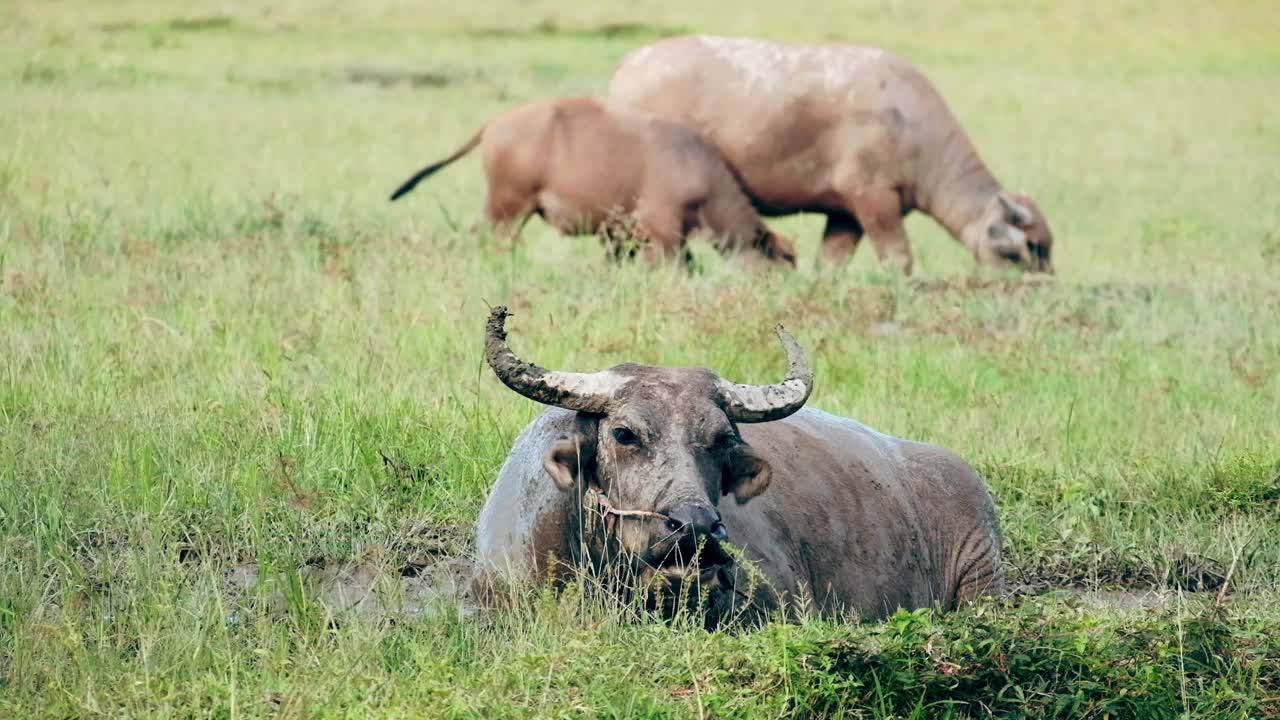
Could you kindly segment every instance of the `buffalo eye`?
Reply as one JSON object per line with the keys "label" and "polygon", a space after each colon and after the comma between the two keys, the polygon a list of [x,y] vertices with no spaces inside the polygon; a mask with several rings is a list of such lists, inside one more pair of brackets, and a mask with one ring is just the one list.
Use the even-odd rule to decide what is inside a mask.
{"label": "buffalo eye", "polygon": [[612,429],[612,435],[615,442],[620,445],[627,446],[633,446],[639,444],[639,439],[632,429],[620,426]]}
{"label": "buffalo eye", "polygon": [[713,451],[726,451],[732,449],[738,439],[733,435],[729,433],[723,433],[716,436],[710,447]]}

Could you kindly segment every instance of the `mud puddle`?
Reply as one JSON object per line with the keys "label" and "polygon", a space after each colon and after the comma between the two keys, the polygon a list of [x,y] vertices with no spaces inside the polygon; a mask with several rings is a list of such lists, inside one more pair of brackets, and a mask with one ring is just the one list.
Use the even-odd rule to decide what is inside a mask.
{"label": "mud puddle", "polygon": [[1096,609],[1127,611],[1157,611],[1172,607],[1199,607],[1214,600],[1214,593],[1204,592],[1182,592],[1172,589],[1138,588],[1116,589],[1098,589],[1070,588],[1041,593],[1042,596],[1073,598],[1085,606]]}
{"label": "mud puddle", "polygon": [[413,618],[428,617],[451,608],[460,608],[465,615],[472,611],[463,601],[463,591],[471,569],[471,562],[464,558],[444,558],[425,564],[415,564],[397,568],[366,563],[345,563],[330,565],[305,565],[292,572],[263,572],[256,563],[237,564],[227,572],[226,582],[233,591],[244,594],[258,594],[270,607],[283,610],[292,598],[318,604],[334,615],[362,617],[368,619]]}

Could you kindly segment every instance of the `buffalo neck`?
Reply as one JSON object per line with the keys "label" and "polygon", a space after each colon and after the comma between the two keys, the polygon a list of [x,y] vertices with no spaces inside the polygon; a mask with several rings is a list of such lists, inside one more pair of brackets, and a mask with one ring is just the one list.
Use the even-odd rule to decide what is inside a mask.
{"label": "buffalo neck", "polygon": [[941,140],[935,148],[926,148],[926,156],[936,158],[931,172],[925,173],[923,193],[920,202],[921,209],[933,217],[957,239],[963,241],[965,228],[980,219],[993,197],[1001,190],[1001,186],[981,158],[965,133],[957,127],[955,134]]}

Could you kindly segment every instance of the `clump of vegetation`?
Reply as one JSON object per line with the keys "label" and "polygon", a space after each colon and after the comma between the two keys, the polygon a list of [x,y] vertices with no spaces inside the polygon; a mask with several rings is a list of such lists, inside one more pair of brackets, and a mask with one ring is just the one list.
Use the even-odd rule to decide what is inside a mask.
{"label": "clump of vegetation", "polygon": [[1280,461],[1263,453],[1252,453],[1228,459],[1225,463],[1214,468],[1209,483],[1209,499],[1212,503],[1235,511],[1244,512],[1280,514]]}
{"label": "clump of vegetation", "polygon": [[942,618],[925,611],[899,612],[882,625],[861,627],[796,644],[789,662],[769,670],[745,670],[742,677],[767,684],[783,671],[794,695],[791,706],[799,715],[903,717],[1173,717],[1185,712],[1195,717],[1266,717],[1280,710],[1270,692],[1280,681],[1275,662],[1280,645],[1257,624],[1214,607],[1192,614],[1175,611],[1122,621],[1035,599],[1016,608],[988,606]]}

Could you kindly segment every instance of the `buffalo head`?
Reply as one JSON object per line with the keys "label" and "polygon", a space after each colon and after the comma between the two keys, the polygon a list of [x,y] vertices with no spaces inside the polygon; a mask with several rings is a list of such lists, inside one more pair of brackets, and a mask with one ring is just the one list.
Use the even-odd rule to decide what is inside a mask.
{"label": "buffalo head", "polygon": [[965,242],[974,252],[979,262],[989,265],[1011,265],[1033,272],[1053,273],[1052,253],[1053,235],[1046,219],[1036,203],[1028,196],[999,190],[988,203],[979,220],[970,226]]}
{"label": "buffalo head", "polygon": [[743,504],[767,489],[771,475],[770,465],[742,440],[736,424],[775,421],[800,410],[811,393],[813,375],[803,350],[780,325],[776,330],[790,363],[786,379],[770,386],[729,383],[707,368],[674,368],[624,364],[596,373],[551,371],[520,359],[507,346],[505,329],[506,307],[492,309],[486,332],[486,359],[500,380],[511,389],[536,402],[576,411],[572,430],[545,451],[543,465],[550,481],[563,491],[576,493],[588,509],[602,509],[594,553],[607,544],[623,552],[644,578],[659,574],[678,584],[696,565],[700,581],[709,582],[732,562],[719,543],[733,533],[723,525],[717,506],[722,497],[730,495]]}

